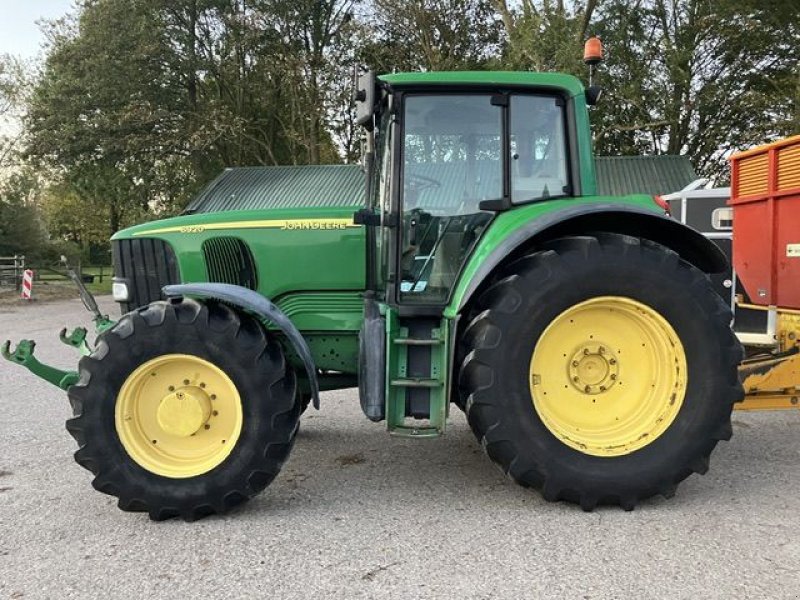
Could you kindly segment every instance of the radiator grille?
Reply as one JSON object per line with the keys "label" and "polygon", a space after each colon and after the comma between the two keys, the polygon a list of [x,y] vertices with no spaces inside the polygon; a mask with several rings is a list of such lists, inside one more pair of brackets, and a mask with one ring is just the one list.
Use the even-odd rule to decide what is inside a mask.
{"label": "radiator grille", "polygon": [[180,282],[176,257],[172,247],[167,243],[159,239],[139,238],[117,240],[112,242],[113,261],[115,277],[123,278],[127,281],[130,297],[127,302],[119,302],[124,313],[163,298],[161,291],[163,286]]}
{"label": "radiator grille", "polygon": [[207,277],[209,282],[234,284],[254,290],[257,288],[257,273],[255,263],[251,251],[247,244],[238,238],[228,237],[219,237],[206,240],[202,245],[202,249],[206,263]]}

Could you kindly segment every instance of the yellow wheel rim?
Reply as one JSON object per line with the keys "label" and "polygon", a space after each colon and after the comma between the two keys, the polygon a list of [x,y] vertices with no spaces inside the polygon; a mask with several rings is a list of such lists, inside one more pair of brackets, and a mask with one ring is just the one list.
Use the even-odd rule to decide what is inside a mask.
{"label": "yellow wheel rim", "polygon": [[530,389],[535,410],[546,427],[563,443],[586,454],[604,457],[622,456],[636,451],[653,442],[670,427],[680,410],[684,399],[687,380],[686,356],[679,338],[669,323],[649,306],[625,297],[605,296],[579,303],[564,311],[549,324],[535,346],[530,363]]}
{"label": "yellow wheel rim", "polygon": [[238,441],[242,426],[242,405],[238,390],[229,377],[215,365],[197,356],[181,354],[171,354],[154,358],[141,365],[128,376],[118,395],[115,410],[115,424],[118,437],[129,456],[139,465],[152,473],[171,478],[187,478],[197,476],[212,470],[228,457]]}

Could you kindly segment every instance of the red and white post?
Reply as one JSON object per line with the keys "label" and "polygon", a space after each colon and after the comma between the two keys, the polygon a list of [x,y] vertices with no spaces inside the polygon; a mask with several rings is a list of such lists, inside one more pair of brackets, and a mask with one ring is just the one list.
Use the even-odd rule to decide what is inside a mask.
{"label": "red and white post", "polygon": [[35,271],[28,269],[23,272],[22,288],[21,293],[21,298],[28,301],[32,300],[32,288],[34,276],[34,272]]}

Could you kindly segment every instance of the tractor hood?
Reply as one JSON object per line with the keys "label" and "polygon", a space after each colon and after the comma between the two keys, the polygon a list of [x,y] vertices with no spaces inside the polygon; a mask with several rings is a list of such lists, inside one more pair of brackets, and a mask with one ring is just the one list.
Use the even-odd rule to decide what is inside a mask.
{"label": "tractor hood", "polygon": [[361,207],[355,204],[348,207],[298,207],[283,209],[277,209],[215,212],[199,214],[187,214],[176,217],[143,223],[117,232],[111,239],[116,240],[141,237],[161,237],[165,235],[193,235],[214,232],[253,230],[268,230],[272,229],[318,231],[344,229],[355,226],[352,219],[353,213]]}
{"label": "tractor hood", "polygon": [[212,282],[233,284],[252,289],[273,300],[295,293],[307,291],[360,291],[364,289],[366,269],[366,243],[364,227],[353,224],[353,213],[361,207],[354,205],[349,207],[300,207],[289,209],[228,211],[188,215],[141,224],[118,232],[112,238],[115,278],[127,287],[129,299],[116,298],[123,304],[123,312],[161,298],[161,288],[168,284]]}

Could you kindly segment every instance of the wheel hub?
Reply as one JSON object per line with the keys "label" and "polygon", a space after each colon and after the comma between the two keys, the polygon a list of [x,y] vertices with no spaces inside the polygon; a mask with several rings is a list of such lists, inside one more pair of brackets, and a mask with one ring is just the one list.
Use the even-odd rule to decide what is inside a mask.
{"label": "wheel hub", "polygon": [[187,437],[197,432],[210,418],[212,409],[210,397],[200,388],[192,386],[181,388],[169,394],[162,399],[157,410],[157,419],[160,426],[166,433],[181,437]]}
{"label": "wheel hub", "polygon": [[668,321],[653,308],[630,298],[618,296],[600,296],[571,306],[555,317],[542,333],[534,347],[529,368],[530,390],[534,408],[545,427],[563,443],[585,454],[603,457],[622,456],[636,451],[653,442],[670,427],[681,409],[687,385],[687,358],[680,339]]}
{"label": "wheel hub", "polygon": [[236,444],[242,429],[243,417],[242,401],[237,388],[229,376],[214,364],[198,356],[187,354],[169,354],[159,356],[144,363],[132,371],[123,384],[118,394],[115,409],[115,425],[120,442],[130,457],[143,468],[158,475],[174,478],[186,478],[201,475],[220,465],[230,454]]}
{"label": "wheel hub", "polygon": [[619,372],[619,361],[607,345],[599,343],[595,344],[583,344],[574,354],[569,363],[570,384],[581,393],[594,395],[603,393],[610,389],[616,382]]}

